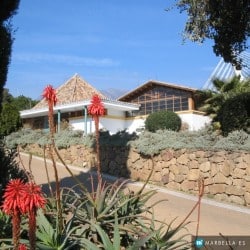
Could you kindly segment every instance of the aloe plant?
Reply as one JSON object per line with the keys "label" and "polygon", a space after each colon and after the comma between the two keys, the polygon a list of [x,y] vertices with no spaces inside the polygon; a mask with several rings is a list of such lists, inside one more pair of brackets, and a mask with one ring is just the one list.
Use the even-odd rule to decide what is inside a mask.
{"label": "aloe plant", "polygon": [[[118,217],[116,213],[115,215],[115,222],[113,230],[113,237],[110,239],[109,235],[98,225],[96,224],[92,224],[92,225],[97,231],[101,239],[101,243],[98,246],[92,243],[90,240],[86,239],[82,239],[81,242],[83,246],[87,249],[96,250],[102,249],[107,250],[120,250],[122,249],[121,242],[121,237],[120,230],[118,222]],[[132,244],[125,249],[129,250],[137,250],[139,249],[152,237],[153,233],[149,234],[151,235],[145,235],[131,243]]]}
{"label": "aloe plant", "polygon": [[62,232],[59,231],[58,228],[54,228],[52,223],[48,220],[41,210],[39,210],[37,216],[37,221],[38,227],[36,232],[37,242],[37,247],[42,250],[63,250],[78,249],[76,248],[80,245],[79,244],[78,240],[72,239],[72,235],[73,233],[76,229],[76,227],[72,227],[72,224],[74,219],[72,218],[66,223],[64,227]]}

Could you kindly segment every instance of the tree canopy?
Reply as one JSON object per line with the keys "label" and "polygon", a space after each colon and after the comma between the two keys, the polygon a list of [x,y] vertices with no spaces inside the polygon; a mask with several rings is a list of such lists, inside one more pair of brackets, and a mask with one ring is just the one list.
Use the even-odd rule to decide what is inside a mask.
{"label": "tree canopy", "polygon": [[16,97],[14,97],[10,94],[8,89],[4,88],[3,91],[2,105],[2,109],[0,112],[0,136],[4,136],[9,134],[19,129],[21,125],[21,121],[19,111],[32,108],[38,101],[32,100],[31,98],[23,96],[23,95]]}
{"label": "tree canopy", "polygon": [[198,0],[177,0],[176,7],[182,12],[187,12],[188,17],[183,34],[184,39],[189,39],[195,42],[203,42],[206,38],[214,40],[213,50],[216,55],[223,57],[225,62],[229,62],[239,68],[241,67],[241,62],[238,56],[240,53],[248,48],[247,41],[250,35],[250,0],[208,0],[204,1]]}
{"label": "tree canopy", "polygon": [[11,19],[14,14],[16,14],[16,12],[18,8],[20,0],[1,0],[0,3],[0,104],[2,101],[2,91],[4,86],[7,79],[8,67],[9,67],[13,37],[12,38],[13,31],[11,23]]}
{"label": "tree canopy", "polygon": [[202,91],[197,91],[195,95],[195,97],[196,101],[200,102],[199,109],[200,111],[204,111],[208,115],[215,121],[219,110],[226,100],[238,95],[238,94],[250,92],[250,79],[245,80],[241,80],[239,76],[235,76],[227,81],[225,81],[218,79],[214,79],[213,82],[213,89],[210,89]]}

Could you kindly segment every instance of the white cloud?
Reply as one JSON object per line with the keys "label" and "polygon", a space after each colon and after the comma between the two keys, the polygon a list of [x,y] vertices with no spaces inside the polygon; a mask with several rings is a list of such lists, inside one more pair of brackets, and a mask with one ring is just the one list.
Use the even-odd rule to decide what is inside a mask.
{"label": "white cloud", "polygon": [[70,55],[57,54],[49,53],[33,53],[29,52],[27,53],[14,53],[13,56],[13,60],[20,61],[18,62],[39,63],[51,63],[66,64],[70,65],[87,66],[106,67],[110,67],[119,65],[119,62],[114,60],[110,58],[97,58],[85,57]]}

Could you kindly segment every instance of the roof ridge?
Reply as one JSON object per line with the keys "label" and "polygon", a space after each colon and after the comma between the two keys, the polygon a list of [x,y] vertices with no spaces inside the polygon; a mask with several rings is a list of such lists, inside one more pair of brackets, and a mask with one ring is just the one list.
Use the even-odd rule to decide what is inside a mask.
{"label": "roof ridge", "polygon": [[[107,97],[103,94],[79,75],[75,74],[57,88],[55,89],[56,91],[58,102],[56,103],[61,104],[62,104],[85,100],[87,99],[91,99],[94,94],[98,94],[101,98],[105,98]],[[42,107],[46,105],[47,105],[44,99],[44,98],[33,108],[36,109]]]}

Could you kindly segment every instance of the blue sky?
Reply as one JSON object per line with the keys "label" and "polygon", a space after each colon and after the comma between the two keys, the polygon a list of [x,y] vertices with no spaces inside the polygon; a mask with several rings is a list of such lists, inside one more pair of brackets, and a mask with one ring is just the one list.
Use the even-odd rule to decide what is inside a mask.
{"label": "blue sky", "polygon": [[150,79],[178,84],[201,89],[220,59],[214,55],[212,48],[212,41],[208,41],[201,45],[187,41],[183,45],[181,33],[184,28],[186,17],[184,13],[180,14],[178,10],[164,11],[174,3],[168,0],[55,0],[21,0],[18,13],[13,20],[13,26],[17,29],[13,46],[12,59],[9,69],[8,79],[5,86],[13,96],[24,95],[36,99],[40,97],[44,87],[48,84],[58,87],[76,73],[99,90],[113,88],[131,90]]}

